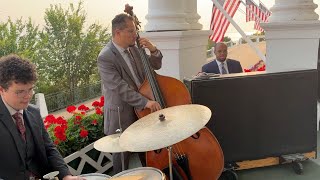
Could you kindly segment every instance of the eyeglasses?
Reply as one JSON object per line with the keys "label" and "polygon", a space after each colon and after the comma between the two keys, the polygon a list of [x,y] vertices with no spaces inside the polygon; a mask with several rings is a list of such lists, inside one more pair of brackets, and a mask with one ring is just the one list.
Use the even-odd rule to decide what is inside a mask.
{"label": "eyeglasses", "polygon": [[137,32],[137,30],[133,29],[129,29],[127,28],[122,30],[125,31],[130,34],[136,34]]}
{"label": "eyeglasses", "polygon": [[14,92],[19,98],[22,98],[28,96],[26,95],[30,95],[33,96],[34,94],[35,93],[33,88],[32,88],[28,90],[18,90]]}

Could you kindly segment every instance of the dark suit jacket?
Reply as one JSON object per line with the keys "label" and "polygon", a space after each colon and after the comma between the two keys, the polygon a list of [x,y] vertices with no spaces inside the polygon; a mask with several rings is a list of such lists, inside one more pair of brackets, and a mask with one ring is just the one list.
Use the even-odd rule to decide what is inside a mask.
{"label": "dark suit jacket", "polygon": [[[226,62],[227,62],[228,70],[230,74],[233,73],[239,73],[243,72],[243,70],[239,61],[234,60],[230,59],[227,59]],[[214,60],[202,66],[202,72],[210,73],[221,74],[218,65],[216,61],[218,60]]]}
{"label": "dark suit jacket", "polygon": [[[0,165],[0,179],[11,180],[21,180],[25,179],[25,155],[21,138],[16,126],[12,119],[10,114],[0,96]],[[28,123],[34,140],[36,155],[41,168],[41,172],[34,172],[42,176],[50,172],[55,171],[59,171],[59,179],[61,179],[68,174],[70,174],[68,168],[60,154],[52,142],[44,126],[39,110],[31,105],[29,105],[27,109],[24,110],[24,117],[25,123]]]}
{"label": "dark suit jacket", "polygon": [[[97,62],[101,79],[105,90],[104,95],[105,99],[104,110],[104,131],[106,135],[115,134],[115,132],[119,128],[118,115],[118,108],[119,106],[121,117],[121,125],[123,130],[130,126],[137,118],[134,111],[134,108],[143,109],[147,102],[147,98],[138,93],[138,88],[135,82],[132,74],[128,66],[125,61],[122,57],[120,53],[111,41],[101,50],[101,51],[98,57],[98,62]],[[130,51],[137,65],[138,72],[137,76],[139,76],[142,82],[145,78],[145,74],[140,56],[136,47],[130,47]],[[154,56],[150,56],[149,58],[151,65],[154,69],[160,69],[162,64],[162,57],[161,52],[159,57]]]}

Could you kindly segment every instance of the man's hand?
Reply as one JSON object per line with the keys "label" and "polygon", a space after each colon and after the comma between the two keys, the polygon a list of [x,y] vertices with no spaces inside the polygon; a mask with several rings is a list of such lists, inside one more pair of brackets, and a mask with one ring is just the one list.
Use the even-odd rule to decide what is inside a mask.
{"label": "man's hand", "polygon": [[150,52],[155,52],[157,50],[156,46],[153,45],[148,39],[144,38],[140,38],[139,41],[140,45],[144,48],[148,48]]}
{"label": "man's hand", "polygon": [[77,176],[68,175],[64,177],[63,180],[87,180],[85,178]]}
{"label": "man's hand", "polygon": [[147,108],[151,110],[151,112],[153,112],[157,111],[161,109],[161,107],[159,103],[155,101],[148,100],[148,101],[144,108]]}

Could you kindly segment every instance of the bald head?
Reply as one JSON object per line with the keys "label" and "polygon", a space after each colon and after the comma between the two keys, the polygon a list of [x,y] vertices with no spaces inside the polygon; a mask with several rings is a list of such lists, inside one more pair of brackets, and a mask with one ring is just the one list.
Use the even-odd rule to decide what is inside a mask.
{"label": "bald head", "polygon": [[214,48],[214,54],[216,55],[216,59],[221,62],[224,62],[226,60],[228,52],[228,48],[227,45],[221,42],[218,43],[217,42]]}

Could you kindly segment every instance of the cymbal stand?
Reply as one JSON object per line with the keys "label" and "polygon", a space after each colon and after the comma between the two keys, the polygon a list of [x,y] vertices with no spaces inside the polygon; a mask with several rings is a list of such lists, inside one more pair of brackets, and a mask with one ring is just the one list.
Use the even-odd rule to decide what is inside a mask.
{"label": "cymbal stand", "polygon": [[173,180],[172,165],[172,146],[168,146],[170,147],[167,147],[169,160],[169,168],[170,180]]}
{"label": "cymbal stand", "polygon": [[[170,180],[173,180],[172,165],[172,146],[168,146],[170,147],[167,147],[169,160],[169,168]],[[165,115],[161,114],[159,116],[159,120],[162,122],[166,120]]]}
{"label": "cymbal stand", "polygon": [[[120,109],[118,106],[118,117],[119,125],[119,129],[118,129],[115,131],[121,135],[122,134],[122,130],[120,116]],[[124,163],[124,154],[125,153],[121,152],[121,156],[122,170],[123,172],[125,170]]]}

